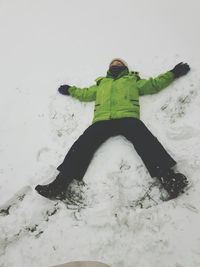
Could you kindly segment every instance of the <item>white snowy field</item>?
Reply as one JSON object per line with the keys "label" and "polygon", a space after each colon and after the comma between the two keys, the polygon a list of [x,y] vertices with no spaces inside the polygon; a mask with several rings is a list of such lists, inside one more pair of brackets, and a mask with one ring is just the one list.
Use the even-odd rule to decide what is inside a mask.
{"label": "white snowy field", "polygon": [[[0,267],[46,267],[70,261],[87,260],[101,261],[113,267],[200,267],[200,121],[199,117],[200,111],[200,38],[199,34],[200,22],[199,11],[200,5],[198,0],[170,0],[166,1],[160,0],[100,0],[72,0],[0,0],[0,86],[1,90],[0,105],[0,251]],[[94,103],[82,103],[72,97],[59,95],[56,89],[62,84],[67,84],[85,87],[93,84],[96,77],[105,75],[110,61],[115,57],[120,57],[128,62],[130,70],[137,70],[143,78],[153,77],[172,68],[181,61],[186,62],[192,67],[190,72],[156,95],[141,97],[141,118],[177,162],[177,169],[187,175],[193,184],[188,192],[176,199],[166,202],[162,202],[163,191],[157,182],[151,178],[131,143],[121,136],[111,138],[104,143],[95,154],[84,178],[85,185],[74,182],[71,187],[74,200],[70,202],[53,202],[38,195],[34,190],[35,185],[51,181],[57,174],[56,169],[73,143],[92,122]],[[12,203],[11,208],[6,203]]]}

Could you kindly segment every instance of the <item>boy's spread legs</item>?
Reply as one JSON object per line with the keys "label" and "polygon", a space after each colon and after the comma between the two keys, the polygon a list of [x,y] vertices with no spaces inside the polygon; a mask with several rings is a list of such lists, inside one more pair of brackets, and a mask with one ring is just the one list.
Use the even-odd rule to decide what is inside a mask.
{"label": "boy's spread legs", "polygon": [[104,142],[110,137],[118,135],[123,135],[133,144],[137,152],[143,161],[149,172],[152,177],[157,177],[161,182],[169,194],[171,198],[175,198],[186,185],[187,187],[187,178],[182,174],[176,173],[171,169],[176,163],[159,142],[157,138],[156,139],[141,120],[133,118],[122,118],[113,120],[97,122],[88,127],[72,146],[66,156],[62,164],[57,168],[60,172],[54,181],[47,185],[39,185],[35,188],[40,194],[46,197],[51,198],[59,197],[60,193],[64,192],[73,179],[82,180],[92,158],[95,152],[103,142]]}

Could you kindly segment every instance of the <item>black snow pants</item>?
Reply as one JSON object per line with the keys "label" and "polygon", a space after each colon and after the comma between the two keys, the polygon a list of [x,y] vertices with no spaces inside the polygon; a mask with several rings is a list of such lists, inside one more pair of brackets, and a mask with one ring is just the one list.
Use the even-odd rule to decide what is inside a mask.
{"label": "black snow pants", "polygon": [[161,173],[165,171],[174,166],[176,162],[166,151],[155,136],[152,134],[141,120],[134,118],[124,118],[120,119],[116,119],[97,122],[88,127],[72,146],[68,152],[63,162],[57,169],[65,176],[68,181],[70,181],[74,179],[78,180],[82,180],[95,152],[103,142],[105,142],[109,138],[114,136],[121,135],[131,142],[144,163],[149,172],[152,177],[158,177],[160,172]]}

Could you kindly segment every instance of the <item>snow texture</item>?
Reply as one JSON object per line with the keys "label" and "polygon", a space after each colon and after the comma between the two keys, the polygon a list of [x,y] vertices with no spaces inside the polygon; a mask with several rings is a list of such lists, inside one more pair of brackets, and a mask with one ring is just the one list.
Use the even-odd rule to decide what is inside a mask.
{"label": "snow texture", "polygon": [[[200,102],[199,25],[199,1],[127,0],[94,1],[64,0],[0,0],[0,31],[1,35],[0,50],[1,95],[0,100],[1,139],[0,150],[1,155],[0,176],[0,267],[45,267],[72,261],[87,260],[104,262],[113,267],[200,267],[200,179],[200,126],[199,113]],[[179,79],[163,91],[155,95],[140,98],[142,120],[178,163],[176,168],[187,175],[194,184],[188,192],[176,199],[166,202],[162,200],[165,194],[157,181],[151,178],[131,143],[121,136],[117,136],[108,140],[97,150],[84,178],[84,182],[73,181],[66,202],[51,201],[40,196],[33,190],[35,185],[49,182],[54,179],[57,173],[56,169],[73,143],[92,122],[94,103],[82,103],[70,97],[58,95],[57,89],[62,83],[84,87],[93,84],[96,77],[105,75],[109,62],[113,57],[121,57],[127,61],[131,70],[137,70],[143,78],[153,77],[172,68],[181,61],[190,63],[191,69],[189,74]]]}

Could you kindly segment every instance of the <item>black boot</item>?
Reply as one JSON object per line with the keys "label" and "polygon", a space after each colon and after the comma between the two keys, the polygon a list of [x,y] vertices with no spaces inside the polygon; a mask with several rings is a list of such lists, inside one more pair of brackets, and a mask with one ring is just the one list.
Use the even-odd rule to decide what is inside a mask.
{"label": "black boot", "polygon": [[158,177],[158,178],[161,182],[164,188],[167,192],[169,196],[169,199],[171,199],[175,198],[182,193],[184,193],[184,191],[189,184],[189,183],[186,177],[181,173],[176,173],[171,169],[168,170]]}
{"label": "black boot", "polygon": [[52,199],[63,199],[65,196],[66,191],[68,186],[70,182],[67,181],[66,177],[63,176],[62,173],[59,173],[54,181],[46,185],[37,185],[35,188],[36,191],[41,195],[47,198]]}

